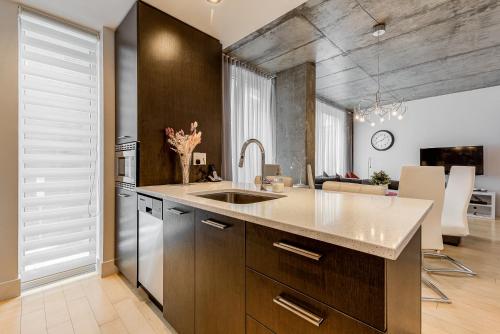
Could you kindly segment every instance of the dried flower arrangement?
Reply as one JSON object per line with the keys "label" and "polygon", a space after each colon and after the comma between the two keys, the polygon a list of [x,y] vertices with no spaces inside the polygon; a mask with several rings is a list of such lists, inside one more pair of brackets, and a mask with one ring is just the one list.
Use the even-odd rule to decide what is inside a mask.
{"label": "dried flower arrangement", "polygon": [[176,132],[170,127],[165,129],[165,132],[167,136],[167,140],[170,145],[172,150],[178,153],[180,159],[182,171],[182,184],[189,184],[189,170],[193,151],[196,146],[201,143],[201,138],[202,132],[197,131],[198,124],[195,120],[195,122],[191,123],[191,132],[186,135],[182,129]]}

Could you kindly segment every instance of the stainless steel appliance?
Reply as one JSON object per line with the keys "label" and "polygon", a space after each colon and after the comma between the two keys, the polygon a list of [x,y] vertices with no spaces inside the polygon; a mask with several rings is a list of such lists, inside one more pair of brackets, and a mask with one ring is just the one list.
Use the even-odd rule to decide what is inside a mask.
{"label": "stainless steel appliance", "polygon": [[139,230],[138,237],[138,282],[154,299],[158,304],[163,305],[163,204],[161,200],[139,194],[138,199],[138,210],[139,214],[138,221]]}
{"label": "stainless steel appliance", "polygon": [[137,179],[137,162],[138,142],[132,142],[128,143],[115,145],[115,181],[127,184],[135,187]]}
{"label": "stainless steel appliance", "polygon": [[137,159],[139,146],[138,142],[120,144],[115,146],[115,184],[116,188],[115,205],[116,233],[115,237],[116,241],[116,264],[122,273],[132,284],[137,285],[137,241],[138,237],[137,226],[137,193],[134,191],[138,180],[138,166]]}

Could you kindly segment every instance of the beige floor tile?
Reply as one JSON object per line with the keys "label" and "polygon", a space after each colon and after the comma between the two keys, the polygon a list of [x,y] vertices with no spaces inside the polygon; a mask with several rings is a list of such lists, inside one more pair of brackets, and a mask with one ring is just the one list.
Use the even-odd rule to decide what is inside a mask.
{"label": "beige floor tile", "polygon": [[155,333],[151,326],[146,319],[139,310],[132,299],[126,299],[119,302],[114,305],[117,312],[126,328],[130,333],[153,334]]}
{"label": "beige floor tile", "polygon": [[70,321],[70,318],[66,302],[64,299],[60,300],[61,299],[56,299],[56,300],[45,302],[45,313],[48,330],[49,329],[57,325]]}
{"label": "beige floor tile", "polygon": [[83,287],[84,292],[89,302],[91,308],[94,314],[96,320],[99,325],[105,324],[118,318],[118,316],[114,308],[100,284],[96,281],[88,284]]}
{"label": "beige floor tile", "polygon": [[53,302],[65,301],[65,299],[62,288],[61,287],[57,287],[46,291],[45,290],[43,294],[44,296],[44,302],[45,304]]}
{"label": "beige floor tile", "polygon": [[0,313],[2,313],[2,312],[14,309],[21,309],[22,305],[22,299],[19,297],[15,298],[14,298],[3,301],[0,301]]}
{"label": "beige floor tile", "polygon": [[0,312],[0,333],[5,334],[20,334],[21,318],[21,310],[18,308],[9,308]]}
{"label": "beige floor tile", "polygon": [[42,310],[44,307],[44,297],[43,293],[38,293],[36,294],[28,295],[22,297],[22,312],[23,314],[27,314],[31,312]]}
{"label": "beige floor tile", "polygon": [[134,295],[120,282],[116,275],[112,275],[102,279],[99,283],[100,283],[107,296],[109,300],[112,304],[122,301],[128,298],[133,298]]}
{"label": "beige floor tile", "polygon": [[116,319],[112,321],[102,325],[100,327],[101,334],[127,334],[128,332],[125,327],[123,323],[120,319]]}
{"label": "beige floor tile", "polygon": [[146,319],[153,329],[157,334],[174,334],[175,332],[171,327],[165,320],[160,310],[151,302],[135,301],[135,303],[139,310]]}
{"label": "beige floor tile", "polygon": [[45,311],[43,310],[39,310],[21,316],[21,334],[46,334],[47,332],[46,328]]}
{"label": "beige floor tile", "polygon": [[73,328],[71,321],[66,321],[68,322],[61,323],[53,327],[48,329],[48,334],[72,334],[74,333]]}
{"label": "beige floor tile", "polygon": [[69,301],[85,297],[85,294],[83,289],[83,285],[79,282],[75,282],[69,284],[65,286],[63,286],[63,291],[66,301]]}
{"label": "beige floor tile", "polygon": [[86,298],[82,298],[74,300],[68,302],[68,307],[75,334],[90,334],[99,333],[99,327],[93,313],[91,308]]}

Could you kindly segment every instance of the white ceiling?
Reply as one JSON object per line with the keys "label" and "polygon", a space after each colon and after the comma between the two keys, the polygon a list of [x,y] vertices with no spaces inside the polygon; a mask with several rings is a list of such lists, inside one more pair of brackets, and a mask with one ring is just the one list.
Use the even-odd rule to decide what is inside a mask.
{"label": "white ceiling", "polygon": [[[305,2],[305,0],[223,0],[220,4],[215,6],[208,4],[206,0],[146,0],[144,1],[220,40],[224,47],[230,45]],[[104,26],[112,28],[116,28],[134,2],[134,0],[18,0],[18,2],[93,29],[99,30]],[[214,9],[213,22],[210,23],[211,9]]]}

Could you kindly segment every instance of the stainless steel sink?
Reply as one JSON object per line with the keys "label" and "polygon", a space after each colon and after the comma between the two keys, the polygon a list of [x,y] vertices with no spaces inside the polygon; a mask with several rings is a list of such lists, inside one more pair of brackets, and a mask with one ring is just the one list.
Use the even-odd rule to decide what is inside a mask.
{"label": "stainless steel sink", "polygon": [[255,203],[272,200],[284,197],[286,197],[281,195],[275,195],[267,194],[263,195],[256,193],[243,192],[231,191],[220,191],[222,192],[217,192],[198,194],[192,194],[199,197],[220,201],[235,204],[250,204]]}

